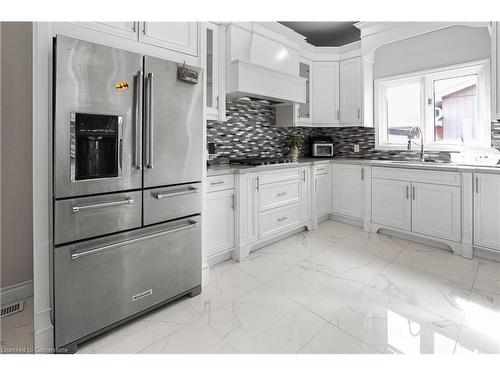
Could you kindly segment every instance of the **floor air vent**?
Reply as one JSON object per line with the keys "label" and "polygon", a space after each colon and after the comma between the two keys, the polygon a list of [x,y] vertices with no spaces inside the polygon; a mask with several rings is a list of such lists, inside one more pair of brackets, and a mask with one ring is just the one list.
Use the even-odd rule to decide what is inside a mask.
{"label": "floor air vent", "polygon": [[24,301],[21,301],[14,303],[1,308],[1,314],[0,318],[3,318],[12,314],[22,311],[24,308]]}

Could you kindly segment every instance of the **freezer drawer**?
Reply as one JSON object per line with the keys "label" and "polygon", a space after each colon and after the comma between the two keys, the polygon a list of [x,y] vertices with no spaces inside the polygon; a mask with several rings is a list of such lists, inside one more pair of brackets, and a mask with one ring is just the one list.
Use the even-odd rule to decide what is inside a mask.
{"label": "freezer drawer", "polygon": [[60,200],[55,202],[55,244],[57,245],[69,242],[112,233],[129,229],[136,228],[141,226],[142,201],[141,191],[137,191],[96,196],[91,197]]}
{"label": "freezer drawer", "polygon": [[56,248],[54,252],[54,298],[55,342],[57,347],[80,342],[82,338],[173,297],[181,294],[201,284],[201,216],[195,216],[188,219],[184,219],[94,240],[80,244]]}
{"label": "freezer drawer", "polygon": [[194,183],[147,190],[143,191],[144,201],[144,224],[147,225],[175,219],[176,218],[198,214],[202,212],[202,198],[201,183]]}

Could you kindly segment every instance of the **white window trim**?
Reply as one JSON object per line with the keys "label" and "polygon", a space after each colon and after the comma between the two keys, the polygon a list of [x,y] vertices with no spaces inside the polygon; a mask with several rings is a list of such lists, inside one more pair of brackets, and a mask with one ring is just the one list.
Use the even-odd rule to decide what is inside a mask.
{"label": "white window trim", "polygon": [[[385,118],[386,112],[383,107],[385,102],[381,99],[385,98],[385,90],[403,81],[410,82],[414,80],[421,83],[421,121],[424,123],[418,124],[424,132],[424,149],[431,151],[460,151],[465,147],[461,144],[442,144],[433,141],[434,123],[434,110],[430,111],[425,107],[434,108],[434,99],[432,95],[432,84],[433,80],[455,76],[458,69],[465,75],[478,74],[478,86],[477,90],[478,104],[477,110],[479,129],[483,130],[478,142],[465,144],[465,146],[480,146],[491,147],[491,117],[490,94],[490,59],[484,59],[454,65],[394,76],[374,79],[375,139],[375,146],[377,150],[406,150],[406,144],[387,143],[387,131]],[[428,97],[432,100],[431,105],[426,104]]]}

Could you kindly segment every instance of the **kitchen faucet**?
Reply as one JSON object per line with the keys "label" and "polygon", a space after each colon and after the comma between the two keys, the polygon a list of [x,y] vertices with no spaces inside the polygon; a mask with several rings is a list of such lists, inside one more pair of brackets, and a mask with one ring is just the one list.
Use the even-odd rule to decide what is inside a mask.
{"label": "kitchen faucet", "polygon": [[410,130],[408,134],[408,141],[407,150],[411,150],[412,142],[416,145],[418,145],[416,142],[412,141],[412,136],[414,131],[418,131],[420,135],[420,161],[423,162],[425,161],[424,152],[423,133],[420,127],[419,126],[415,126],[410,129]]}

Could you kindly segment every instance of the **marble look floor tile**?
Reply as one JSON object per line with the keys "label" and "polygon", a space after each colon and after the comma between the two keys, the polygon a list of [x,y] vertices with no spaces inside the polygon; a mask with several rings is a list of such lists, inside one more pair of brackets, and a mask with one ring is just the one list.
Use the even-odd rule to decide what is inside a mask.
{"label": "marble look floor tile", "polygon": [[312,232],[304,231],[282,240],[258,250],[260,253],[281,254],[290,254],[305,259],[314,256],[333,243],[333,241],[324,237],[312,235]]}
{"label": "marble look floor tile", "polygon": [[287,272],[268,282],[267,284],[301,305],[325,319],[330,320],[335,316],[337,311],[347,305],[360,291],[366,287],[364,284],[325,272],[322,268],[314,263],[305,261]]}
{"label": "marble look floor tile", "polygon": [[321,329],[326,324],[325,320],[312,313],[269,287],[262,286],[246,294],[211,314],[209,323],[224,340],[238,353],[295,353]]}
{"label": "marble look floor tile", "polygon": [[328,323],[316,336],[301,349],[299,353],[304,354],[378,354],[378,351],[353,337],[349,335],[333,325]]}
{"label": "marble look floor tile", "polygon": [[438,353],[453,354],[459,331],[461,327],[459,324],[432,313],[425,311],[410,304],[370,288],[366,288],[347,306],[337,311],[336,317],[330,322],[344,331],[384,353],[398,353],[409,354]]}
{"label": "marble look floor tile", "polygon": [[362,232],[363,229],[359,227],[338,222],[330,220],[325,221],[320,223],[317,229],[311,232],[312,235],[317,236],[325,237],[332,240],[337,241],[347,237],[354,233]]}
{"label": "marble look floor tile", "polygon": [[24,307],[22,311],[12,314],[1,319],[0,326],[0,347],[6,350],[6,348],[17,350],[21,352],[30,351],[33,347],[33,297],[24,299]]}
{"label": "marble look floor tile", "polygon": [[251,253],[248,259],[238,264],[238,267],[262,282],[265,282],[285,272],[303,260],[303,258],[287,253],[268,253],[258,250]]}
{"label": "marble look floor tile", "polygon": [[418,270],[393,262],[384,269],[370,284],[376,289],[422,309],[429,311],[460,324],[463,322],[464,314],[462,307],[458,303],[459,299],[468,300],[470,295],[470,287]]}
{"label": "marble look floor tile", "polygon": [[493,261],[485,259],[481,259],[479,265],[476,277],[474,283],[474,288],[489,292],[496,294],[500,294],[500,263]]}
{"label": "marble look floor tile", "polygon": [[383,258],[387,260],[392,260],[410,245],[409,241],[399,239],[386,235],[374,233],[369,233],[362,231],[351,234],[343,239],[338,241],[338,244],[344,247],[360,251]]}
{"label": "marble look floor tile", "polygon": [[202,319],[192,324],[147,347],[140,352],[144,354],[218,354],[216,353],[225,354],[232,351],[220,336],[207,324]]}
{"label": "marble look floor tile", "polygon": [[200,319],[200,315],[196,314],[189,305],[187,299],[182,299],[134,320],[105,334],[99,336],[79,346],[78,351],[79,354],[92,353],[106,353],[121,354],[136,353],[148,346],[152,345],[176,331],[185,327]]}
{"label": "marble look floor tile", "polygon": [[336,242],[317,255],[309,259],[310,262],[314,263],[323,268],[324,272],[329,272],[347,279],[368,283],[382,271],[387,265],[389,261],[374,255],[345,247]]}
{"label": "marble look floor tile", "polygon": [[207,314],[215,310],[228,303],[234,299],[255,288],[261,284],[261,282],[238,267],[233,265],[232,262],[226,262],[211,269],[209,283],[206,287],[204,287],[201,294],[195,297],[189,299],[189,305],[199,314]]}
{"label": "marble look floor tile", "polygon": [[471,287],[477,272],[479,261],[477,258],[471,259],[467,259],[454,254],[450,251],[420,244],[411,244],[408,249],[404,250],[395,258],[395,262],[406,266],[410,268],[418,269]]}

